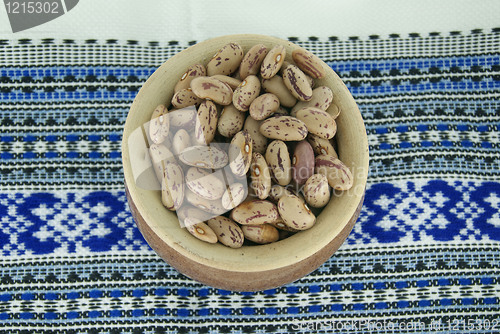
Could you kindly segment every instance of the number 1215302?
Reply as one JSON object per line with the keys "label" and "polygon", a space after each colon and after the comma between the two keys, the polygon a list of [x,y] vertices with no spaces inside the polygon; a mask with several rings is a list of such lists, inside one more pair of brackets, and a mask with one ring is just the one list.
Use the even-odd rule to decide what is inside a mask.
{"label": "number 1215302", "polygon": [[10,1],[5,3],[6,11],[7,9],[8,14],[58,14],[62,13],[63,9],[61,7],[59,2],[55,1],[50,2],[40,1]]}

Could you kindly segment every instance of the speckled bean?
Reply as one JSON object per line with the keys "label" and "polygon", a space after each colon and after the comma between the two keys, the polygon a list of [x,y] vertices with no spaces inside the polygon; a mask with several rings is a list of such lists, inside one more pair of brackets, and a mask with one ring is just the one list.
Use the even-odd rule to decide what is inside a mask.
{"label": "speckled bean", "polygon": [[252,157],[252,153],[253,143],[248,131],[244,130],[237,133],[233,138],[230,145],[229,150],[229,164],[232,172],[237,176],[241,176],[245,175],[250,167]]}
{"label": "speckled bean", "polygon": [[219,118],[217,126],[218,131],[222,136],[230,138],[234,136],[237,133],[242,130],[245,121],[246,115],[238,110],[235,106],[231,104],[224,107]]}
{"label": "speckled bean", "polygon": [[201,145],[197,145],[193,146],[187,147],[180,152],[178,157],[181,162],[189,166],[191,166],[206,169],[217,169],[225,167],[227,165],[229,160],[226,152],[217,146],[213,145],[209,146]]}
{"label": "speckled bean", "polygon": [[250,106],[249,111],[250,116],[256,120],[262,120],[268,117],[273,114],[279,109],[280,105],[279,100],[277,96],[271,93],[266,93],[261,95],[254,99]]}
{"label": "speckled bean", "polygon": [[305,123],[309,132],[318,136],[325,139],[330,139],[334,137],[336,133],[337,129],[336,122],[327,112],[317,108],[313,107],[307,107],[297,111],[297,118]]}
{"label": "speckled bean", "polygon": [[308,142],[310,143],[313,150],[316,155],[330,155],[335,157],[338,158],[338,156],[330,140],[319,137],[313,134],[309,133],[307,137]]}
{"label": "speckled bean", "polygon": [[292,177],[295,182],[300,185],[304,184],[310,176],[314,174],[314,165],[315,159],[314,152],[311,146],[307,140],[303,140],[296,145],[294,151],[292,159]]}
{"label": "speckled bean", "polygon": [[174,107],[179,109],[194,105],[197,105],[203,101],[199,96],[197,96],[191,88],[185,88],[187,89],[178,90],[180,91],[176,92],[172,98],[171,102]]}
{"label": "speckled bean", "polygon": [[161,200],[164,207],[171,211],[175,211],[176,209],[174,206],[174,202],[167,185],[167,182],[162,177],[161,184]]}
{"label": "speckled bean", "polygon": [[247,188],[241,183],[233,183],[227,188],[222,197],[222,205],[225,209],[230,210],[234,208],[243,202],[247,195]]}
{"label": "speckled bean", "polygon": [[149,125],[149,133],[151,141],[156,144],[159,144],[165,141],[169,134],[170,128],[170,120],[167,115],[168,111],[164,105],[158,105],[153,112],[151,118]]}
{"label": "speckled bean", "polygon": [[271,187],[271,177],[268,165],[263,155],[259,153],[255,152],[253,154],[251,168],[250,166],[251,176],[251,187],[259,199],[264,199],[268,197]]}
{"label": "speckled bean", "polygon": [[211,200],[215,200],[221,198],[224,193],[226,189],[223,176],[219,169],[214,173],[208,170],[194,167],[190,167],[187,172],[185,181],[188,188],[193,192],[199,196]]}
{"label": "speckled bean", "polygon": [[268,223],[274,221],[278,219],[278,212],[276,206],[272,202],[265,200],[251,200],[240,204],[232,210],[230,215],[232,219],[240,224],[245,225],[258,225]]}
{"label": "speckled bean", "polygon": [[260,72],[261,65],[268,52],[268,50],[266,46],[262,44],[257,44],[250,48],[247,52],[241,61],[239,73],[241,79],[245,79],[249,75],[256,75]]}
{"label": "speckled bean", "polygon": [[174,93],[179,91],[190,87],[190,82],[195,78],[201,76],[206,76],[206,71],[205,67],[201,64],[196,64],[189,66],[186,71],[182,75],[177,83],[174,88]]}
{"label": "speckled bean", "polygon": [[312,89],[310,84],[306,76],[298,67],[294,65],[289,65],[283,72],[283,81],[285,85],[292,94],[294,96],[301,101],[307,101],[311,100],[312,96]]}
{"label": "speckled bean", "polygon": [[298,119],[294,117],[288,116],[274,116],[276,117],[271,117],[263,121],[260,127],[261,134],[268,138],[273,139],[278,139],[286,141],[299,141],[304,139],[307,135],[308,131],[305,123]]}
{"label": "speckled bean", "polygon": [[191,139],[189,133],[184,129],[179,129],[175,134],[172,140],[172,149],[175,154],[178,155],[185,149],[191,146]]}
{"label": "speckled bean", "polygon": [[264,154],[266,149],[268,140],[265,136],[260,133],[260,128],[262,121],[257,121],[251,117],[247,117],[244,124],[243,129],[247,131],[252,139],[253,147],[253,152],[257,152],[263,154]]}
{"label": "speckled bean", "polygon": [[276,75],[280,69],[285,59],[286,55],[286,50],[284,46],[280,45],[276,45],[268,52],[261,65],[260,73],[262,78],[269,79]]}
{"label": "speckled bean", "polygon": [[292,195],[285,195],[280,198],[277,205],[279,214],[283,220],[286,225],[294,229],[299,230],[305,230],[311,228],[315,223],[316,219],[315,215],[311,212],[306,203],[301,200],[298,196]]}
{"label": "speckled bean", "polygon": [[326,86],[321,86],[312,90],[312,96],[311,100],[307,101],[300,101],[292,108],[291,115],[296,117],[296,112],[301,109],[307,107],[315,107],[322,110],[326,111],[330,106],[333,100],[333,93],[331,89]]}
{"label": "speckled bean", "polygon": [[218,117],[218,113],[216,105],[212,101],[206,100],[200,104],[198,108],[196,121],[195,124],[195,139],[198,144],[209,144],[213,139],[215,135],[217,129]]}
{"label": "speckled bean", "polygon": [[163,144],[152,144],[149,149],[149,154],[151,158],[152,163],[157,179],[161,184],[163,177],[164,164],[168,161],[175,162],[174,156],[170,150]]}
{"label": "speckled bean", "polygon": [[267,162],[274,178],[278,184],[283,186],[288,185],[291,181],[292,177],[291,170],[291,161],[287,145],[283,141],[279,140],[274,140],[267,147],[265,155],[265,159]]}
{"label": "speckled bean", "polygon": [[318,155],[315,160],[315,172],[325,175],[328,180],[329,185],[334,189],[339,190],[347,190],[351,188],[354,182],[353,175],[349,168],[339,159],[329,155]]}
{"label": "speckled bean", "polygon": [[187,231],[198,239],[208,243],[212,243],[213,244],[217,242],[218,240],[217,236],[213,230],[206,224],[203,222],[199,222],[201,223],[193,224],[194,225],[188,224],[186,225],[186,229]]}
{"label": "speckled bean", "polygon": [[[290,62],[285,60],[285,61],[282,66],[280,70],[280,74],[283,75],[283,71],[290,65],[295,65],[294,63]],[[306,77],[306,78],[309,83],[312,89],[315,85],[315,80],[310,76],[304,73]]]}
{"label": "speckled bean", "polygon": [[233,93],[231,87],[227,84],[223,82],[212,77],[208,77],[198,77],[192,80],[190,86],[193,92],[198,98],[211,100],[216,103],[222,105],[229,105],[232,101],[232,97]]}
{"label": "speckled bean", "polygon": [[264,224],[260,225],[245,225],[241,227],[243,234],[246,239],[254,242],[260,244],[266,244],[274,242],[279,240],[279,233],[277,229],[273,226],[269,224]]}
{"label": "speckled bean", "polygon": [[207,72],[208,76],[211,76],[219,74],[224,75],[230,75],[235,72],[238,68],[240,64],[243,57],[243,50],[241,46],[237,43],[228,43],[221,48],[212,58],[207,65]]}
{"label": "speckled bean", "polygon": [[269,79],[263,79],[261,85],[264,90],[269,93],[272,93],[277,96],[279,100],[281,105],[285,107],[293,107],[297,102],[297,100],[288,89],[284,83],[282,76],[276,75]]}
{"label": "speckled bean", "polygon": [[243,245],[244,237],[242,229],[234,222],[230,219],[226,217],[222,216],[218,216],[208,220],[207,224],[214,232],[217,236],[219,242],[228,247],[233,248],[239,248]]}
{"label": "speckled bean", "polygon": [[303,190],[304,194],[304,198],[308,204],[312,207],[319,208],[323,207],[329,202],[330,198],[330,190],[327,178],[323,175],[318,173],[319,174],[313,174],[305,183]]}
{"label": "speckled bean", "polygon": [[232,98],[233,105],[240,111],[247,111],[254,100],[259,95],[261,87],[260,81],[258,77],[254,75],[250,75],[246,77],[234,91]]}
{"label": "speckled bean", "polygon": [[163,177],[164,181],[162,185],[162,199],[164,191],[169,194],[172,201],[171,206],[166,208],[170,210],[175,210],[179,208],[182,204],[184,199],[184,174],[182,169],[176,162],[167,161],[164,165]]}
{"label": "speckled bean", "polygon": [[292,51],[292,58],[296,64],[302,71],[310,76],[315,79],[319,79],[323,78],[326,74],[325,68],[326,64],[314,54],[304,49],[300,48]]}

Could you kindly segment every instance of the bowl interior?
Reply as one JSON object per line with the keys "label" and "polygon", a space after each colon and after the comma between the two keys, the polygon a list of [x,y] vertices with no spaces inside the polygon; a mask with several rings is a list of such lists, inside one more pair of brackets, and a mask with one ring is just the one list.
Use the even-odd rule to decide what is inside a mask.
{"label": "bowl interior", "polygon": [[336,136],[339,157],[353,172],[355,179],[352,189],[342,193],[334,193],[329,203],[318,217],[314,227],[296,234],[284,240],[272,244],[255,246],[244,246],[239,249],[231,249],[219,244],[209,244],[196,239],[180,226],[175,214],[164,208],[162,204],[159,191],[146,190],[136,186],[132,172],[129,149],[134,143],[128,141],[131,133],[149,120],[152,112],[158,104],[170,105],[174,87],[178,79],[189,65],[196,63],[206,64],[221,47],[230,42],[237,42],[243,47],[245,52],[252,46],[258,43],[262,43],[269,47],[280,44],[287,48],[287,60],[291,60],[291,51],[299,46],[290,42],[273,37],[258,35],[233,35],[213,39],[199,43],[168,59],[146,82],[134,100],[127,118],[123,134],[122,153],[125,181],[128,187],[130,198],[152,231],[161,239],[160,243],[150,245],[156,250],[164,243],[179,253],[198,263],[212,267],[242,272],[257,272],[288,266],[312,256],[333,240],[346,226],[351,218],[357,214],[356,210],[363,199],[368,169],[368,148],[366,132],[361,115],[355,102],[346,87],[333,70],[329,69],[326,78],[317,81],[316,86],[325,85],[331,88],[334,94],[334,103],[342,110],[337,120],[338,131]]}

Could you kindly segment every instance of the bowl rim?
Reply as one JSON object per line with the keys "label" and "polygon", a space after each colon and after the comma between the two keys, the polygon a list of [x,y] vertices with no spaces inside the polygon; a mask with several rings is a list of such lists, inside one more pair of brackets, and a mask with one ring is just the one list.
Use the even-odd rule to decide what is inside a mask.
{"label": "bowl rim", "polygon": [[[164,80],[165,73],[171,71],[179,59],[189,59],[200,58],[199,52],[203,50],[205,62],[221,47],[230,42],[253,45],[259,43],[270,45],[281,44],[287,48],[287,58],[293,49],[302,47],[277,37],[254,34],[236,34],[217,37],[192,45],[166,60],[148,79],[141,88],[131,105],[123,131],[122,144],[122,157],[124,177],[128,199],[133,205],[150,230],[147,234],[141,227],[138,217],[134,217],[141,231],[152,248],[164,259],[185,274],[186,270],[179,269],[182,263],[173,264],[176,259],[166,259],[166,255],[158,249],[162,247],[168,247],[169,251],[207,268],[244,274],[265,272],[283,268],[288,268],[312,258],[324,248],[330,245],[330,257],[340,246],[346,238],[359,214],[363,200],[368,175],[369,159],[367,134],[361,113],[353,97],[346,86],[329,65],[326,69],[328,81],[333,80],[335,84],[334,94],[341,94],[346,108],[341,108],[351,114],[348,122],[355,122],[358,132],[346,134],[350,140],[356,139],[361,155],[356,164],[356,173],[355,184],[359,187],[349,195],[353,199],[345,209],[343,216],[348,217],[325,234],[325,227],[320,231],[313,228],[299,233],[277,243],[255,246],[244,246],[239,249],[231,249],[222,245],[209,245],[190,236],[193,240],[187,242],[176,233],[165,233],[172,230],[158,223],[153,216],[153,212],[148,211],[143,191],[133,186],[134,182],[130,161],[128,138],[136,128],[130,116],[139,112],[143,106],[141,99],[145,99],[146,90]],[[318,223],[327,219],[324,215],[334,213],[329,209],[332,200],[318,217]],[[306,248],[301,247],[298,238],[308,241]],[[231,256],[215,256],[222,250]],[[342,161],[343,152],[339,144],[339,155]],[[335,245],[331,244],[337,237],[341,237]],[[155,240],[145,235],[152,234],[156,236]],[[212,253],[207,245],[215,249]],[[273,259],[270,254],[279,255]],[[299,277],[289,277],[290,281]],[[342,112],[338,120],[342,120]],[[204,279],[192,277],[200,281]],[[197,244],[194,248],[189,245]],[[296,252],[289,252],[295,248]],[[293,242],[292,246],[287,244]]]}

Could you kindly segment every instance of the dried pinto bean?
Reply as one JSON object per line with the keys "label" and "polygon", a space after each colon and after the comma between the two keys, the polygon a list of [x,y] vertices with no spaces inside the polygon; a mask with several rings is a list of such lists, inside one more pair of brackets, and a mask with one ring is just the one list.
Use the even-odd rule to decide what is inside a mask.
{"label": "dried pinto bean", "polygon": [[283,186],[288,185],[291,181],[292,177],[291,170],[291,161],[287,145],[283,141],[279,140],[274,140],[267,147],[265,155],[265,159],[267,162],[277,183]]}
{"label": "dried pinto bean", "polygon": [[285,85],[294,96],[301,101],[308,101],[312,99],[312,89],[308,80],[306,76],[298,67],[294,65],[290,65],[284,70],[283,75],[283,81]]}
{"label": "dried pinto bean", "polygon": [[208,220],[207,224],[214,232],[217,236],[219,242],[231,248],[238,248],[242,246],[244,241],[244,237],[242,229],[234,222],[230,219],[226,217],[222,216],[218,216]]}
{"label": "dried pinto bean", "polygon": [[261,95],[255,99],[251,104],[249,110],[250,116],[256,120],[262,120],[275,113],[279,109],[280,105],[279,100],[277,96],[271,93],[267,93]]}
{"label": "dried pinto bean", "polygon": [[243,225],[241,228],[245,238],[256,243],[261,244],[266,244],[274,242],[279,240],[279,233],[277,229],[273,226],[269,224],[263,224],[261,225]]}
{"label": "dried pinto bean", "polygon": [[244,130],[237,133],[233,138],[230,145],[229,150],[229,162],[231,170],[236,176],[241,176],[245,175],[250,167],[252,156],[252,140],[249,135],[247,131]]}
{"label": "dried pinto bean", "polygon": [[243,57],[243,50],[241,46],[237,43],[228,43],[219,50],[212,58],[207,65],[207,72],[208,76],[219,75],[230,75],[235,72],[238,68],[240,64]]}
{"label": "dried pinto bean", "polygon": [[315,159],[314,152],[310,144],[305,140],[303,140],[296,145],[293,155],[292,160],[292,177],[295,182],[300,185],[304,184],[310,176],[314,175],[314,167]]}
{"label": "dried pinto bean", "polygon": [[267,198],[271,189],[271,178],[269,169],[265,158],[260,153],[254,152],[253,154],[251,168],[250,166],[251,176],[251,187],[259,199],[263,199]]}
{"label": "dried pinto bean", "polygon": [[212,77],[197,77],[191,81],[190,85],[192,92],[197,98],[202,100],[206,99],[211,100],[216,103],[222,105],[229,105],[232,101],[233,92],[230,86],[223,82]]}
{"label": "dried pinto bean", "polygon": [[241,79],[245,79],[249,75],[255,75],[259,73],[261,66],[262,62],[266,56],[268,52],[268,50],[266,46],[262,44],[258,44],[250,48],[248,52],[244,56],[240,65],[240,69],[239,73]]}
{"label": "dried pinto bean", "polygon": [[269,79],[276,75],[280,69],[285,59],[286,54],[286,50],[284,46],[280,45],[276,45],[268,52],[262,63],[260,73],[262,78]]}
{"label": "dried pinto bean", "polygon": [[193,79],[200,76],[206,76],[206,70],[204,66],[200,64],[195,64],[188,67],[188,68],[181,77],[174,88],[174,92],[177,92],[183,89],[186,89],[190,87],[190,84]]}
{"label": "dried pinto bean", "polygon": [[244,202],[237,206],[231,213],[231,218],[235,221],[242,225],[256,225],[268,223],[274,221],[278,219],[278,212],[276,207],[273,203],[266,200],[251,200],[253,201]]}
{"label": "dried pinto bean", "polygon": [[260,80],[254,75],[249,75],[244,79],[234,91],[232,99],[233,104],[238,110],[243,111],[247,111],[254,100],[256,99],[260,92],[261,87]]}
{"label": "dried pinto bean", "polygon": [[329,155],[318,155],[315,160],[315,172],[325,175],[328,180],[329,185],[333,188],[337,190],[348,190],[352,187],[353,183],[353,175],[349,168],[339,159]]}

